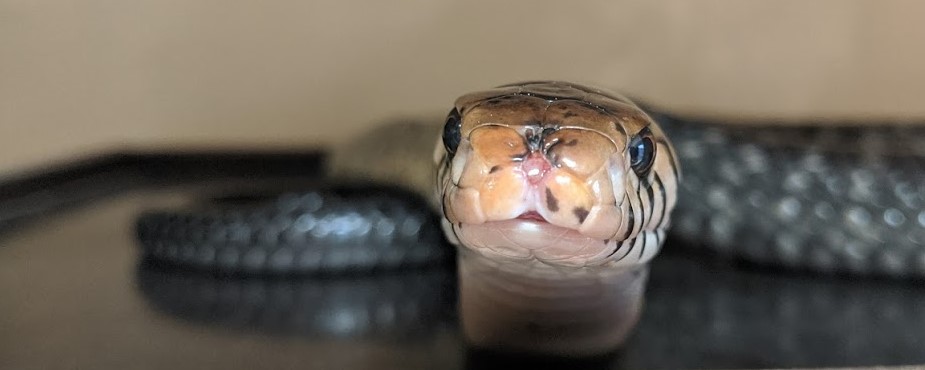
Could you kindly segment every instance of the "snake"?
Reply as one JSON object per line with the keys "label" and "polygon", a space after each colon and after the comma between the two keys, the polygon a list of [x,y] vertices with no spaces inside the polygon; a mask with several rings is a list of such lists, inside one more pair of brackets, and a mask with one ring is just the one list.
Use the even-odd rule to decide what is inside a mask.
{"label": "snake", "polygon": [[627,98],[584,86],[559,82],[527,82],[464,95],[458,99],[447,118],[434,156],[437,172],[437,195],[441,200],[442,226],[449,241],[459,247],[460,308],[463,332],[470,344],[479,347],[569,355],[606,353],[620,346],[638,319],[648,262],[660,251],[675,203],[679,170],[671,144],[656,123]]}
{"label": "snake", "polygon": [[[925,180],[921,161],[923,129],[892,124],[857,126],[748,127],[679,118],[639,104],[619,94],[568,82],[537,81],[506,85],[460,96],[443,123],[406,121],[380,126],[332,150],[329,162],[331,176],[348,182],[386,184],[393,188],[357,188],[332,194],[315,192],[287,194],[271,202],[202,209],[178,215],[176,211],[147,213],[138,220],[138,235],[147,256],[184,266],[255,273],[304,273],[399,268],[430,264],[456,256],[459,278],[459,308],[462,330],[471,346],[509,351],[567,355],[592,355],[619,349],[637,322],[642,305],[649,262],[657,255],[668,234],[685,245],[760,264],[816,272],[916,279],[925,276]],[[397,192],[420,202],[394,202]],[[439,246],[444,239],[455,245],[455,253]],[[420,216],[429,210],[440,217]]]}

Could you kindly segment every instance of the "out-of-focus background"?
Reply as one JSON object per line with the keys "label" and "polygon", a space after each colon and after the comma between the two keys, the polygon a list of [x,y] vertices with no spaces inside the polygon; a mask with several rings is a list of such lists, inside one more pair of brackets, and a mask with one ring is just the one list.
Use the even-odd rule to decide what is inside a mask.
{"label": "out-of-focus background", "polygon": [[[507,366],[468,347],[458,329],[457,282],[445,243],[422,240],[441,237],[409,208],[395,208],[373,189],[366,204],[320,188],[322,157],[313,149],[345,141],[370,127],[403,118],[444,115],[457,95],[505,83],[538,79],[562,79],[617,89],[651,106],[677,145],[685,176],[665,251],[652,263],[641,326],[617,357],[605,359],[596,368],[795,368],[921,364],[925,356],[925,184],[922,144],[925,131],[894,126],[925,123],[925,1],[909,0],[446,1],[0,0],[0,369],[110,368],[473,369],[557,366],[542,358]],[[890,124],[877,130],[758,130],[757,123]],[[330,220],[355,220],[362,211],[370,221],[355,222],[358,238],[376,237],[352,247]],[[303,265],[305,276],[261,276],[256,269]],[[746,126],[746,135],[702,122],[704,117]],[[806,147],[753,140],[802,136]],[[388,244],[412,230],[419,249]],[[382,263],[383,271],[350,270],[354,263]],[[314,268],[345,269],[319,279]],[[426,254],[433,265],[417,268],[413,259]],[[402,267],[387,270],[396,255]],[[563,368],[589,368],[565,361]]]}
{"label": "out-of-focus background", "polygon": [[460,93],[513,81],[533,79],[565,79],[612,87],[673,112],[733,118],[776,118],[786,122],[808,118],[875,117],[897,120],[925,118],[925,29],[922,25],[925,3],[914,1],[786,1],[764,2],[720,1],[455,1],[451,2],[303,1],[248,2],[153,0],[123,1],[111,0],[61,1],[0,0],[0,178],[32,168],[121,148],[299,148],[335,142],[391,117],[443,112]]}

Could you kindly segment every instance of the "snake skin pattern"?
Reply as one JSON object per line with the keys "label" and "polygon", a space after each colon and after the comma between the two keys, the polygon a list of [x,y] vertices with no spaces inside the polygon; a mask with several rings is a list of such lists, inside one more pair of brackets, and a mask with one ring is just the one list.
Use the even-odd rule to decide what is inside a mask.
{"label": "snake skin pattern", "polygon": [[925,129],[908,126],[887,125],[866,127],[736,128],[703,122],[684,121],[667,115],[654,115],[675,143],[684,169],[685,180],[681,185],[673,235],[693,246],[761,264],[828,273],[916,278],[925,278],[925,161]]}
{"label": "snake skin pattern", "polygon": [[183,210],[150,210],[141,215],[137,221],[136,234],[146,256],[154,260],[199,270],[210,270],[223,273],[270,274],[339,274],[412,268],[446,263],[454,253],[445,245],[439,225],[431,210],[417,194],[391,187],[338,187],[306,192],[262,197],[251,194],[246,201],[231,197],[218,198]]}

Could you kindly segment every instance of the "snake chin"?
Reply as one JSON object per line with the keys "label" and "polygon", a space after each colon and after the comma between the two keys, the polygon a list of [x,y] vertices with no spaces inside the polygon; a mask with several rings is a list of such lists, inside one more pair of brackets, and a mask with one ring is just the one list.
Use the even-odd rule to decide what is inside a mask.
{"label": "snake chin", "polygon": [[602,264],[617,245],[613,242],[602,240],[583,234],[579,230],[555,225],[546,221],[542,216],[535,212],[527,212],[516,218],[500,221],[491,221],[478,224],[456,224],[452,226],[459,241],[462,246],[490,258],[519,261],[534,261],[556,267],[584,267]]}

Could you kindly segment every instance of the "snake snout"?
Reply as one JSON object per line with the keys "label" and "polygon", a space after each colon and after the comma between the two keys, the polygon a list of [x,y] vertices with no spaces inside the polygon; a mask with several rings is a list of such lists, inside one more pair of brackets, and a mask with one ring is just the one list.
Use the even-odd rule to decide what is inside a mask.
{"label": "snake snout", "polygon": [[[591,99],[592,91],[574,90],[577,95],[544,95],[538,92],[501,91],[495,96],[475,95],[458,100],[450,134],[457,134],[461,140],[442,143],[453,155],[436,156],[441,165],[444,224],[454,242],[485,253],[517,258],[530,258],[559,265],[580,266],[606,263],[617,249],[625,252],[639,245],[639,251],[630,260],[641,260],[651,257],[662,239],[654,234],[672,205],[674,180],[670,155],[655,156],[655,144],[666,146],[658,130],[649,128],[649,119],[634,106],[611,95],[604,95]],[[650,155],[637,158],[649,159],[645,166],[635,165],[627,148],[637,141],[641,142],[637,152]],[[666,147],[660,152],[671,153]]]}
{"label": "snake snout", "polygon": [[[495,143],[499,137],[507,138],[510,132],[503,128],[486,128],[479,131],[470,142],[459,147],[458,160],[466,158],[466,164],[456,168],[461,173],[451,174],[460,180],[457,184],[450,183],[443,199],[448,226],[463,245],[496,257],[523,259],[533,258],[548,263],[565,266],[577,266],[592,263],[614,246],[613,238],[618,232],[624,217],[615,201],[618,197],[613,193],[623,188],[613,186],[610,179],[615,177],[612,172],[623,167],[607,165],[613,155],[613,150],[592,150],[590,154],[580,150],[579,143],[590,143],[597,139],[594,133],[563,133],[557,140],[558,149],[543,151],[515,147],[501,152],[495,145],[488,149],[480,146],[487,142],[478,139],[492,138]],[[516,150],[526,150],[527,154]]]}

